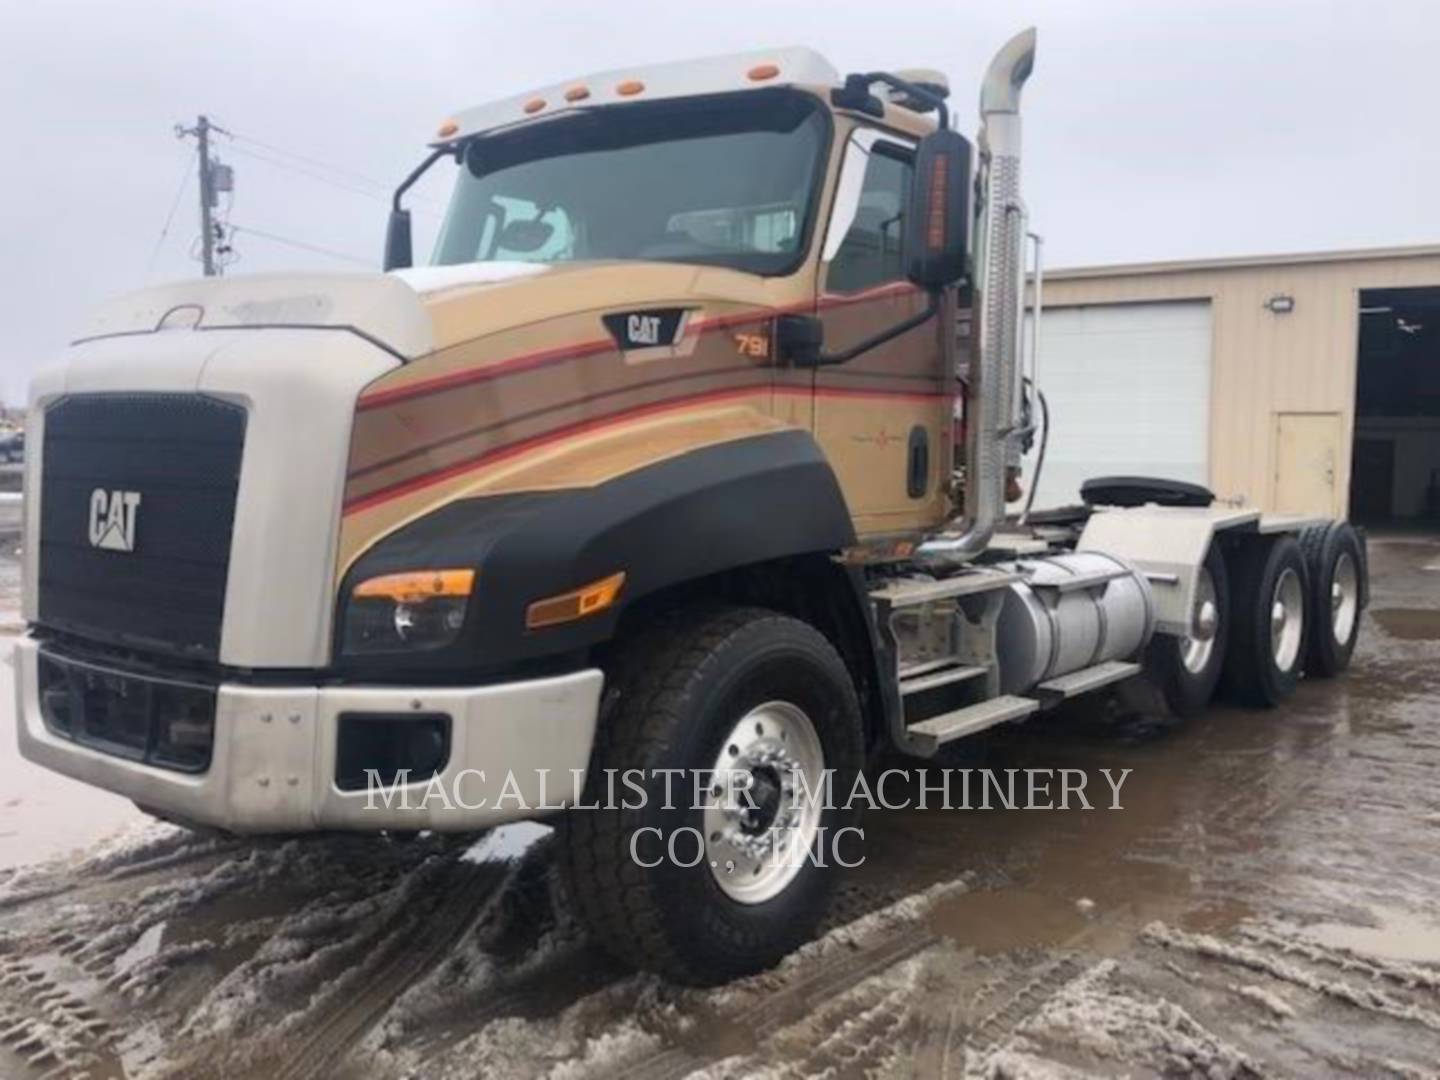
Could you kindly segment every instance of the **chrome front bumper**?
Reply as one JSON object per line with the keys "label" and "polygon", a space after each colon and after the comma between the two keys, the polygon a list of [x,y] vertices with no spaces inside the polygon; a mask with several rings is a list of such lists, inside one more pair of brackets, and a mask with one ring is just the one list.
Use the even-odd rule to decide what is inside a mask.
{"label": "chrome front bumper", "polygon": [[[13,655],[19,751],[27,760],[123,796],[165,815],[242,833],[400,829],[466,831],[543,815],[579,799],[593,738],[604,675],[596,668],[560,676],[468,688],[266,686],[223,682],[218,690],[211,761],[205,773],[188,774],[110,755],[56,735],[45,725],[38,696],[40,644],[28,635],[17,642]],[[450,754],[442,770],[426,781],[383,790],[341,790],[335,783],[339,720],[342,713],[411,713],[450,716]]]}

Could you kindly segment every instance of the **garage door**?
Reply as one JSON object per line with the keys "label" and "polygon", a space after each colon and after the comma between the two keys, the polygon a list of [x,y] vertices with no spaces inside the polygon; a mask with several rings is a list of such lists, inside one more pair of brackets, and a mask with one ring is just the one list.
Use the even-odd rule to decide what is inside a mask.
{"label": "garage door", "polygon": [[[1164,303],[1104,305],[1047,309],[1043,315],[1040,384],[1049,402],[1052,428],[1035,507],[1055,507],[1079,502],[1079,485],[1089,477],[1122,474],[1154,476],[1208,484],[1208,443],[1211,341],[1211,312],[1208,300]],[[1034,474],[1034,451],[1025,460],[1026,483]]]}

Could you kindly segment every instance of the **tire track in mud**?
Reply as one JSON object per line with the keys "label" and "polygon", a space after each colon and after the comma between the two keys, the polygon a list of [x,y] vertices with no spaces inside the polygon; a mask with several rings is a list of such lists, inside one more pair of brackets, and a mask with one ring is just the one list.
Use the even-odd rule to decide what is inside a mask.
{"label": "tire track in mud", "polygon": [[424,974],[442,961],[489,910],[492,902],[503,894],[504,886],[514,868],[510,863],[456,863],[458,879],[449,883],[446,896],[431,910],[411,921],[410,928],[419,930],[418,938],[403,931],[391,935],[380,961],[366,973],[364,986],[354,995],[328,1005],[307,1025],[308,1033],[303,1042],[280,1060],[274,1073],[275,1080],[311,1080],[331,1074],[385,1014],[393,1003]]}
{"label": "tire track in mud", "polygon": [[33,890],[22,890],[11,896],[0,896],[0,916],[39,903],[121,882],[165,872],[209,859],[221,861],[245,848],[245,842],[237,838],[223,841],[207,840],[178,846],[175,850],[131,861],[122,861],[97,873],[94,869],[85,867],[46,874]]}
{"label": "tire track in mud", "polygon": [[[118,1033],[95,1007],[31,960],[0,954],[0,1068],[6,1067],[5,1059],[8,1055],[22,1072],[45,1078],[95,1075],[94,1070],[116,1066],[112,1047]],[[16,1075],[6,1070],[4,1075],[10,1079]]]}
{"label": "tire track in mud", "polygon": [[[709,1027],[703,1039],[667,1049],[619,1068],[617,1075],[645,1080],[677,1080],[733,1054],[736,1043],[743,1043],[758,1051],[786,1028],[805,1021],[867,981],[938,943],[940,938],[926,927],[917,926],[889,934],[875,944],[820,957],[810,970],[773,991],[761,993],[760,1000],[727,1014],[707,1016]],[[879,1021],[882,1017],[875,1007],[862,1001],[842,1006],[827,1018],[832,1028],[850,1021]],[[804,1068],[803,1063],[796,1066],[802,1076],[821,1070]],[[811,1049],[812,1054],[820,1052],[823,1043]]]}
{"label": "tire track in mud", "polygon": [[1086,971],[1086,966],[1073,956],[1063,955],[1049,958],[993,979],[976,997],[981,1001],[998,997],[999,1003],[987,1012],[979,1014],[970,1026],[960,1046],[962,1053],[954,1056],[951,1051],[952,1043],[946,1045],[941,1056],[941,1076],[956,1075],[955,1067],[965,1065],[972,1059],[982,1059],[1002,1048],[1025,1022],[1041,1010],[1045,1004]]}
{"label": "tire track in mud", "polygon": [[[1376,984],[1385,981],[1380,965],[1356,962],[1345,956],[1327,955],[1331,951],[1298,944],[1295,950],[1284,949],[1279,943],[1285,939],[1262,940],[1250,945],[1230,943],[1206,934],[1191,933],[1157,922],[1145,927],[1141,939],[1151,944],[1264,975],[1308,991],[1318,996],[1394,1020],[1428,1029],[1431,1033],[1440,1033],[1440,1012],[1429,1005],[1399,997]],[[1318,974],[1290,958],[1296,953],[1310,961],[1349,970],[1357,970],[1369,980],[1370,985],[1361,985],[1329,975]],[[1392,981],[1415,985],[1399,973],[1395,973]],[[1433,993],[1433,984],[1424,987]]]}

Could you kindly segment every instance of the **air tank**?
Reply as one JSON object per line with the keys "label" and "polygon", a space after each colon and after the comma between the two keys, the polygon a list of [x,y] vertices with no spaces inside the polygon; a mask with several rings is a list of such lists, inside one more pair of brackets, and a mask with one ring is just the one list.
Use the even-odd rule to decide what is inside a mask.
{"label": "air tank", "polygon": [[997,628],[997,647],[1002,693],[1022,694],[1042,682],[1107,661],[1134,658],[1146,645],[1155,629],[1155,607],[1149,583],[1140,573],[1119,558],[1097,552],[1078,552],[1006,564],[1003,568],[1025,574],[1025,580],[1007,585]]}

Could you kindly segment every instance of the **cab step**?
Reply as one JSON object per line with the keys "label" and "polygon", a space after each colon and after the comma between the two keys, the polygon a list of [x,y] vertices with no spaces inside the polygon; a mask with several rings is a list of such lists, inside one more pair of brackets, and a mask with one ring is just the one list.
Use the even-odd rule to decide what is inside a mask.
{"label": "cab step", "polygon": [[985,676],[990,671],[988,667],[981,665],[963,665],[952,661],[944,666],[921,665],[927,670],[908,674],[902,671],[899,686],[902,697]]}
{"label": "cab step", "polygon": [[1003,695],[916,723],[907,727],[907,738],[913,751],[923,756],[931,756],[940,746],[998,725],[1028,716],[1040,708],[1040,702],[1035,699],[1010,695]]}
{"label": "cab step", "polygon": [[1096,690],[1139,673],[1143,666],[1137,663],[1121,661],[1108,661],[1039,683],[1031,692],[1037,695],[1047,705],[1052,704]]}
{"label": "cab step", "polygon": [[978,570],[935,581],[899,581],[870,592],[869,596],[875,603],[892,609],[922,605],[927,603],[997,590],[1020,579],[1018,572]]}

